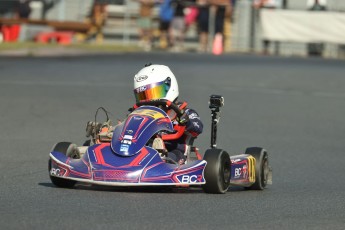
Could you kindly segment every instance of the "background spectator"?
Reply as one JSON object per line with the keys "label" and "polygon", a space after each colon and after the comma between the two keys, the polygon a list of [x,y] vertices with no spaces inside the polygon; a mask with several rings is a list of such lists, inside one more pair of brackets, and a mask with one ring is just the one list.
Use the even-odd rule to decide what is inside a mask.
{"label": "background spectator", "polygon": [[170,42],[171,32],[170,25],[174,14],[174,10],[171,4],[171,0],[163,0],[160,5],[159,13],[160,21],[160,27],[159,25],[160,33],[160,48],[164,49],[170,46]]}
{"label": "background spectator", "polygon": [[313,0],[307,0],[307,9],[310,10],[327,10],[327,0],[317,0],[319,1]]}
{"label": "background spectator", "polygon": [[18,5],[18,1],[10,0],[12,1],[6,1],[0,0],[0,17],[7,18],[14,18],[16,15],[16,13]]}
{"label": "background spectator", "polygon": [[209,12],[209,8],[208,1],[206,0],[197,0],[197,3],[199,7],[198,23],[199,41],[199,52],[205,52],[207,51],[208,39],[208,28]]}
{"label": "background spectator", "polygon": [[44,20],[46,19],[48,12],[56,6],[61,0],[37,0],[40,1],[42,4],[42,10],[41,19]]}
{"label": "background spectator", "polygon": [[[254,0],[254,8],[257,9],[265,8],[268,9],[273,9],[282,8],[282,0]],[[264,41],[263,39],[263,54],[267,55],[269,53],[268,51],[270,43],[270,41],[265,39]],[[278,46],[277,42],[276,45],[277,46]]]}
{"label": "background spectator", "polygon": [[107,4],[103,2],[105,1],[95,0],[92,6],[89,19],[91,23],[92,27],[88,33],[88,39],[96,38],[96,42],[98,43],[102,43],[104,35],[103,34],[103,28],[106,22],[107,16],[107,12],[106,10]]}
{"label": "background spectator", "polygon": [[[308,0],[307,4],[308,10],[313,11],[326,11],[326,4],[327,4],[326,0]],[[311,56],[322,56],[322,55],[324,48],[324,44],[322,43],[308,43],[307,46],[308,55]]]}
{"label": "background spectator", "polygon": [[154,0],[137,0],[140,4],[138,21],[137,21],[139,29],[140,45],[143,46],[146,51],[150,51],[152,47],[152,37],[153,33],[152,26],[152,19],[153,15],[152,15],[155,2]]}
{"label": "background spectator", "polygon": [[21,0],[19,1],[18,12],[18,16],[19,18],[28,19],[30,15],[31,11],[30,2],[33,0]]}
{"label": "background spectator", "polygon": [[196,22],[198,17],[199,11],[198,7],[196,5],[196,0],[190,0],[185,8],[185,33],[187,32],[190,26]]}
{"label": "background spectator", "polygon": [[183,47],[184,38],[185,32],[185,27],[184,10],[185,6],[183,0],[173,0],[172,3],[174,10],[174,15],[171,24],[171,44],[174,51],[180,51]]}
{"label": "background spectator", "polygon": [[199,15],[198,19],[199,27],[199,51],[204,52],[208,52],[209,22],[210,14],[212,10],[215,15],[215,21],[214,30],[215,36],[219,38],[223,41],[224,24],[225,16],[226,11],[231,8],[231,4],[230,0],[197,0],[199,7]]}

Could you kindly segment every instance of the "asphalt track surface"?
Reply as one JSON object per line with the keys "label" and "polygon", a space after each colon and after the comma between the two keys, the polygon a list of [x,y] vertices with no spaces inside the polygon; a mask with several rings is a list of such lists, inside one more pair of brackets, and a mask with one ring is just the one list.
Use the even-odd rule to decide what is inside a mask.
{"label": "asphalt track surface", "polygon": [[[0,155],[0,229],[306,229],[345,229],[345,65],[344,61],[314,59],[238,56],[227,56],[215,57],[210,55],[153,53],[149,54],[126,54],[82,57],[0,58]],[[80,144],[86,139],[84,133],[86,121],[94,119],[94,112],[99,106],[103,106],[113,113],[113,119],[122,119],[134,101],[132,90],[133,75],[147,62],[166,64],[175,72],[180,84],[180,98],[188,101],[190,105],[198,111],[205,124],[204,132],[196,142],[203,152],[208,148],[210,137],[210,113],[207,102],[210,94],[220,94],[226,97],[218,134],[218,147],[225,149],[232,155],[242,153],[248,146],[262,146],[268,150],[270,162],[273,168],[273,185],[262,191],[247,191],[240,188],[232,188],[224,195],[205,194],[201,189],[180,189],[164,191],[145,189],[121,189],[80,185],[73,189],[55,188],[50,181],[47,168],[48,153],[57,141],[70,141]]]}

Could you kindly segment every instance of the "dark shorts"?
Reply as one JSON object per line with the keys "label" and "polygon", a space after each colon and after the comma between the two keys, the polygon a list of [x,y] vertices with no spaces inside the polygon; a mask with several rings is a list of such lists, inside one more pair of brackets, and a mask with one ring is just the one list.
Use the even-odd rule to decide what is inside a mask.
{"label": "dark shorts", "polygon": [[170,25],[170,21],[160,21],[159,29],[162,31],[167,31],[169,29]]}
{"label": "dark shorts", "polygon": [[209,8],[207,7],[203,7],[199,8],[198,22],[198,26],[199,32],[208,32],[208,28],[209,14]]}
{"label": "dark shorts", "polygon": [[[209,8],[207,7],[201,7],[199,9],[198,24],[199,32],[208,32],[209,22]],[[224,25],[225,11],[225,7],[221,6],[217,8],[215,22],[215,33],[223,33]]]}

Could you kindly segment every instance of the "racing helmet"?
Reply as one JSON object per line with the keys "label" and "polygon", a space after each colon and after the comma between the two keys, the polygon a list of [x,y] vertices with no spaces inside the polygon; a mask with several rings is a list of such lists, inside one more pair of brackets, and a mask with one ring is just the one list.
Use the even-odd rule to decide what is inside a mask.
{"label": "racing helmet", "polygon": [[139,102],[147,100],[164,99],[171,101],[175,101],[179,95],[178,84],[176,79],[169,67],[164,65],[151,64],[146,66],[138,72],[134,77],[134,93],[136,98],[136,102]]}

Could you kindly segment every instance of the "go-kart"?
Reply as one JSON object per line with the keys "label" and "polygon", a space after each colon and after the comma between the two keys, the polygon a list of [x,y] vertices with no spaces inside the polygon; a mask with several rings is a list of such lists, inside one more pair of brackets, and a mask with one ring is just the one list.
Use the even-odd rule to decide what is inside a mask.
{"label": "go-kart", "polygon": [[169,109],[176,113],[176,121],[183,117],[183,112],[178,105],[166,100],[145,101],[135,104],[132,111],[123,122],[113,127],[107,114],[107,121],[103,123],[93,122],[87,122],[87,135],[91,138],[82,146],[78,146],[69,142],[59,142],[52,149],[48,165],[50,178],[53,184],[59,187],[71,188],[78,182],[100,185],[117,186],[160,186],[187,187],[198,186],[208,193],[225,193],[231,185],[241,186],[249,189],[262,190],[272,182],[272,171],[268,163],[268,155],[265,149],[256,147],[248,148],[243,155],[231,156],[225,151],[216,147],[217,127],[219,116],[220,108],[224,103],[223,97],[212,95],[209,104],[212,115],[211,148],[206,151],[203,158],[197,148],[193,146],[193,139],[188,143],[186,161],[182,165],[170,159],[167,155],[152,147],[152,142],[155,137],[159,136],[162,140],[167,141],[180,138],[185,132],[185,126],[172,121],[165,111]]}

